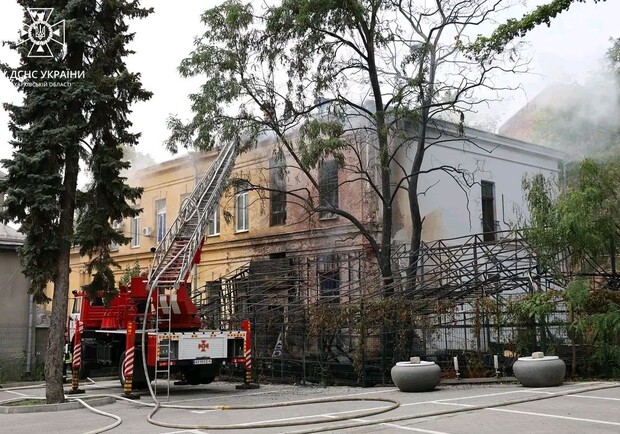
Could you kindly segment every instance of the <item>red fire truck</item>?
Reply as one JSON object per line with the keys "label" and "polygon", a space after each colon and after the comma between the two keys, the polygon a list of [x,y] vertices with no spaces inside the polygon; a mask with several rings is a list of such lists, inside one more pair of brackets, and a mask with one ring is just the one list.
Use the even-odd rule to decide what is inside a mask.
{"label": "red fire truck", "polygon": [[[91,300],[81,291],[74,292],[75,303],[68,325],[68,347],[71,351],[73,368],[86,373],[92,368],[102,366],[119,366],[121,382],[129,384],[125,388],[144,386],[149,379],[171,378],[171,374],[180,373],[189,384],[207,384],[215,378],[223,362],[245,362],[246,366],[251,366],[249,348],[249,326],[239,331],[202,330],[197,308],[190,298],[188,280],[192,268],[200,262],[202,249],[210,217],[217,206],[236,158],[236,146],[231,143],[222,147],[218,156],[190,195],[184,201],[177,217],[152,253],[154,257],[147,277],[133,277],[127,286],[120,286],[118,293],[107,307],[99,299]],[[147,368],[145,373],[143,355],[145,355]]]}
{"label": "red fire truck", "polygon": [[[120,286],[118,295],[114,297],[109,307],[104,307],[101,299],[89,300],[83,292],[74,291],[74,304],[69,326],[72,350],[76,344],[81,346],[81,373],[84,378],[92,368],[118,366],[121,385],[125,382],[124,373],[126,369],[128,335],[134,334],[133,341],[135,346],[133,370],[133,388],[142,388],[146,386],[147,377],[143,367],[142,354],[145,350],[148,369],[148,378],[163,377],[173,374],[180,374],[188,384],[208,384],[217,376],[223,363],[243,363],[245,331],[201,330],[197,308],[190,298],[185,285],[173,294],[152,294],[148,300],[147,279],[143,277],[134,277],[126,287]],[[155,327],[158,315],[163,309],[168,309],[173,313]],[[144,349],[141,336],[145,307],[147,311]],[[80,327],[80,334],[75,333],[76,327]]]}

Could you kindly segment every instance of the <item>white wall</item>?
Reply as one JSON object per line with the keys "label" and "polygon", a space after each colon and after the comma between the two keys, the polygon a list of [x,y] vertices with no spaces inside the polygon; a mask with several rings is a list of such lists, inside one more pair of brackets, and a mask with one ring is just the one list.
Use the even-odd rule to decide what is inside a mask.
{"label": "white wall", "polygon": [[[445,172],[437,171],[420,175],[418,192],[426,192],[420,198],[421,215],[424,219],[422,238],[426,241],[464,236],[482,232],[481,213],[481,180],[495,183],[495,220],[499,221],[499,230],[508,230],[518,222],[519,214],[527,212],[521,185],[523,176],[539,173],[557,180],[560,167],[562,154],[550,149],[510,139],[493,134],[467,128],[465,133],[468,140],[460,139],[435,144],[427,150],[422,169],[426,170],[443,165],[457,167],[467,170],[476,184],[468,188],[462,181],[463,191],[454,179]],[[411,227],[408,203],[405,192],[400,192],[396,205],[394,238],[397,243],[407,243],[410,238]],[[410,147],[398,157],[405,168],[410,168],[414,149]]]}

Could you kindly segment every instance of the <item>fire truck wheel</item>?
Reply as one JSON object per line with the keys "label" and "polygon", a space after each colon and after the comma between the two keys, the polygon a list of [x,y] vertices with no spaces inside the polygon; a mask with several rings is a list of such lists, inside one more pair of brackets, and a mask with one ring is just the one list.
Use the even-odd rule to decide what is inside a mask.
{"label": "fire truck wheel", "polygon": [[202,377],[201,380],[201,384],[208,384],[212,383],[215,379],[215,377]]}
{"label": "fire truck wheel", "polygon": [[214,381],[215,377],[210,373],[205,370],[196,367],[195,367],[184,370],[185,379],[190,385],[209,384]]}
{"label": "fire truck wheel", "polygon": [[200,384],[201,380],[200,374],[200,370],[195,368],[190,368],[192,369],[186,369],[184,372],[185,380],[191,385],[196,385]]}
{"label": "fire truck wheel", "polygon": [[79,379],[82,380],[86,380],[90,375],[91,368],[90,367],[87,363],[83,362],[79,369]]}

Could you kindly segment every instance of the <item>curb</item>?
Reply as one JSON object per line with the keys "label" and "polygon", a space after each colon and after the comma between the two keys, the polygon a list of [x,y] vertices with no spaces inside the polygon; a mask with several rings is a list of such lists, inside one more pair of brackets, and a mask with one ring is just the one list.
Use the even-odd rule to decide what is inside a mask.
{"label": "curb", "polygon": [[454,385],[472,385],[495,384],[508,383],[517,382],[517,379],[514,377],[489,377],[485,378],[472,378],[450,379],[441,379],[440,386],[443,385],[449,386]]}
{"label": "curb", "polygon": [[[84,407],[79,402],[73,401],[75,402],[69,402],[57,404],[50,404],[26,406],[4,406],[0,405],[0,414],[20,414],[29,413],[52,412],[80,409]],[[95,407],[114,403],[116,399],[110,396],[111,397],[104,397],[86,398],[83,400],[91,406]]]}

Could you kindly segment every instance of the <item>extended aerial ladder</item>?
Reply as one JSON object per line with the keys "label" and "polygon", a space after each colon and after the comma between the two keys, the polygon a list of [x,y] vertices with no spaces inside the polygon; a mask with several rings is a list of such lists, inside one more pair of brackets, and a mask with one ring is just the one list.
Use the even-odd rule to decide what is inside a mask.
{"label": "extended aerial ladder", "polygon": [[[154,300],[155,314],[155,330],[157,346],[155,381],[158,377],[166,379],[168,395],[169,393],[171,358],[173,353],[171,336],[175,327],[183,328],[182,324],[175,320],[175,315],[187,314],[184,307],[192,303],[182,304],[179,299],[190,299],[186,285],[192,267],[200,261],[200,255],[211,216],[217,207],[235,162],[237,150],[233,142],[224,146],[201,180],[197,183],[192,192],[183,202],[178,215],[155,250],[147,283],[148,300]],[[145,339],[147,323],[145,314],[145,320],[142,325],[142,348],[146,347]],[[185,324],[188,329],[199,328],[199,323]],[[148,372],[146,359],[143,352],[143,361],[145,372]],[[157,386],[154,391],[149,382],[147,382],[152,394],[156,395]]]}

